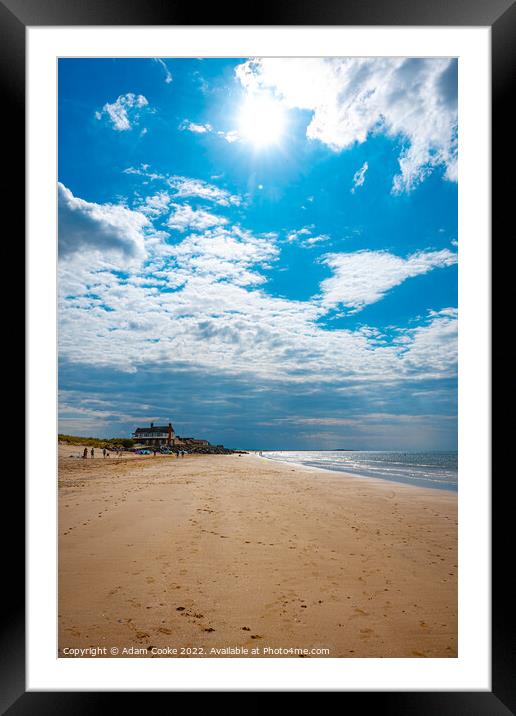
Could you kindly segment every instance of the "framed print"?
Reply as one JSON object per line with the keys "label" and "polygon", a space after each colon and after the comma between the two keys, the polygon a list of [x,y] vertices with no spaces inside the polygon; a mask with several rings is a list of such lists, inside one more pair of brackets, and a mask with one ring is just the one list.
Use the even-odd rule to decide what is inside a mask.
{"label": "framed print", "polygon": [[[511,186],[499,170],[510,136],[505,102],[514,72],[514,4],[485,7],[403,7],[278,9],[237,23],[207,11],[200,26],[185,8],[93,3],[18,3],[2,2],[3,85],[19,147],[26,115],[27,355],[26,608],[21,612],[22,557],[13,550],[11,612],[3,636],[4,711],[89,711],[102,705],[102,691],[340,691],[392,713],[509,713],[514,710],[512,616],[505,579],[510,522],[503,483],[493,483],[491,431],[491,213],[501,223]],[[22,505],[17,482],[8,501]],[[20,182],[8,205],[20,206]]]}

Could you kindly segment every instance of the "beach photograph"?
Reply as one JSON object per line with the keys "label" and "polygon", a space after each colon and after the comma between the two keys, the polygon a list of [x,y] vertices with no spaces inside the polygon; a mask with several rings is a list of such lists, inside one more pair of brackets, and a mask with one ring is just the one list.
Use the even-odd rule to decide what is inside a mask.
{"label": "beach photograph", "polygon": [[452,658],[458,658],[458,348],[458,62],[446,57],[345,57],[209,57],[59,58],[58,63],[58,400],[57,453],[58,658]]}

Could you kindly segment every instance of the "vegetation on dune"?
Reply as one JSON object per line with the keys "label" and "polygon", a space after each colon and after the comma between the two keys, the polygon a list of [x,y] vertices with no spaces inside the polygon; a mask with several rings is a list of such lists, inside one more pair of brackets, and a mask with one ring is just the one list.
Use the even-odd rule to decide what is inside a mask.
{"label": "vegetation on dune", "polygon": [[78,445],[82,445],[100,448],[104,448],[104,447],[113,449],[116,446],[122,446],[126,448],[131,448],[135,443],[134,439],[122,438],[113,438],[105,439],[90,437],[82,437],[62,434],[58,434],[58,442],[60,443]]}

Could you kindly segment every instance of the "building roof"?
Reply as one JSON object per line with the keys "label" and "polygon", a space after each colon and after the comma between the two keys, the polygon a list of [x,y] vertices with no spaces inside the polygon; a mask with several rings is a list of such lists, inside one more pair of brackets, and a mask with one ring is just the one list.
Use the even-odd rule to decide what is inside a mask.
{"label": "building roof", "polygon": [[[169,425],[161,426],[157,426],[153,425],[148,427],[142,428],[135,428],[134,435],[141,432],[148,433],[154,433],[152,432],[161,433],[168,433]],[[172,432],[174,432],[172,426],[170,425]]]}

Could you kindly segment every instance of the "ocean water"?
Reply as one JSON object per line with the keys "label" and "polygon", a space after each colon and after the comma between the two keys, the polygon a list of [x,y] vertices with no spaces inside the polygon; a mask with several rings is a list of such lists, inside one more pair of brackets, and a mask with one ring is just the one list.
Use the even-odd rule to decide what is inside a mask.
{"label": "ocean water", "polygon": [[458,487],[458,459],[457,452],[406,452],[384,451],[352,451],[336,450],[334,451],[263,451],[262,456],[268,459],[320,468],[340,472],[344,472],[366,478],[371,477],[417,486],[456,491]]}

